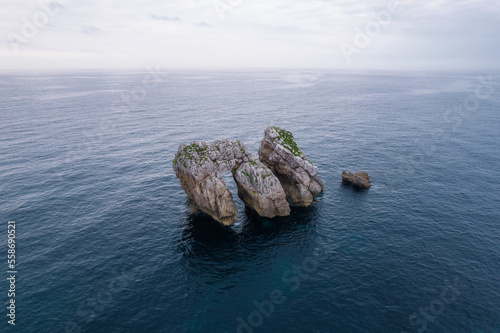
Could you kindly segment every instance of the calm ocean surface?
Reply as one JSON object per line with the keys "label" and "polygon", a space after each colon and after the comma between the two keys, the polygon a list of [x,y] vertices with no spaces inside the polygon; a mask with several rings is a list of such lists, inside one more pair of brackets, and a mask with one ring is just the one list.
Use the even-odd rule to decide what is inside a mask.
{"label": "calm ocean surface", "polygon": [[[500,77],[499,73],[307,72],[163,72],[152,77],[146,70],[132,73],[106,72],[0,74],[0,216],[3,229],[1,239],[1,332],[15,331],[7,323],[7,220],[17,221],[16,332],[243,332],[500,332]],[[223,228],[202,214],[190,216],[186,196],[172,170],[171,162],[179,144],[193,141],[240,138],[256,156],[264,129],[271,124],[292,131],[302,151],[318,168],[326,189],[312,208],[294,208],[290,217],[272,219],[260,218],[243,207],[229,172],[226,178],[238,205],[239,219],[234,228]],[[363,193],[341,185],[341,171],[368,171],[374,187]],[[269,301],[279,294],[277,303]]]}

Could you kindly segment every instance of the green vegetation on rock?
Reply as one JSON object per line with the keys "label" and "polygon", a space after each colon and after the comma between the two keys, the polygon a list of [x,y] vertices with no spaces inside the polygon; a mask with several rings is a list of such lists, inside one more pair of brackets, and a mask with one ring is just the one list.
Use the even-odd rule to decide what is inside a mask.
{"label": "green vegetation on rock", "polygon": [[273,128],[278,134],[277,138],[280,144],[290,151],[294,156],[296,156],[300,157],[302,154],[295,141],[292,133],[283,129],[277,127],[273,127]]}
{"label": "green vegetation on rock", "polygon": [[245,175],[249,180],[250,183],[253,184],[252,178],[247,172],[243,171],[240,172]]}
{"label": "green vegetation on rock", "polygon": [[198,144],[192,144],[187,146],[182,149],[182,152],[177,155],[173,162],[175,166],[176,164],[181,162],[185,169],[187,166],[186,162],[189,161],[198,165],[198,166],[202,166],[205,162],[209,161],[207,152],[208,152],[207,148],[201,148]]}
{"label": "green vegetation on rock", "polygon": [[[283,129],[277,127],[273,127],[273,129],[277,131],[278,134],[277,138],[279,142],[282,146],[290,151],[294,156],[301,157],[303,154],[299,148],[298,147],[295,141],[292,133]],[[314,166],[314,164],[306,158],[306,159],[310,164]]]}

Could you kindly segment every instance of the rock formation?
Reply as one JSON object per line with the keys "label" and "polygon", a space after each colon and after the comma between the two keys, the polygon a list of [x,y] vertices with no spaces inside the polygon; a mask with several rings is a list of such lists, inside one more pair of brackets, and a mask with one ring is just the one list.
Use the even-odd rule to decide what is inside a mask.
{"label": "rock formation", "polygon": [[371,187],[370,180],[368,173],[364,172],[359,172],[354,174],[350,172],[347,172],[343,171],[341,175],[343,183],[346,184],[350,185],[357,189],[367,189]]}
{"label": "rock formation", "polygon": [[285,193],[277,177],[263,164],[250,153],[245,145],[238,140],[221,139],[209,145],[205,142],[194,142],[189,145],[181,144],[173,162],[173,169],[187,195],[192,213],[196,212],[197,208],[209,215],[224,225],[231,226],[236,222],[238,212],[232,196],[223,179],[222,172],[231,171],[238,188],[238,195],[247,206],[257,211],[259,215],[266,217],[285,216],[290,215],[290,209],[287,202]]}
{"label": "rock formation", "polygon": [[324,190],[324,185],[317,175],[319,169],[311,163],[300,150],[295,141],[291,132],[275,127],[268,127],[265,131],[265,136],[261,143],[259,151],[259,159],[264,164],[277,176],[287,196],[293,204],[301,206],[308,206],[312,204],[316,196]]}

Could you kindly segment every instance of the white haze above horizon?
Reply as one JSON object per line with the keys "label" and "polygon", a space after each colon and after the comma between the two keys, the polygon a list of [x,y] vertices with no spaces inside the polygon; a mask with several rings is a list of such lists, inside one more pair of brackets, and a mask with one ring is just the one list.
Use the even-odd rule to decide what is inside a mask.
{"label": "white haze above horizon", "polygon": [[0,69],[113,69],[154,67],[178,69],[244,69],[263,68],[438,70],[500,70],[500,2],[483,0],[434,0],[430,1],[392,0],[331,1],[325,0],[279,0],[271,1],[253,0],[172,0],[168,1],[150,0],[141,1],[119,0],[100,1],[52,0],[38,1],[26,0],[13,2],[1,0],[2,18],[0,22]]}

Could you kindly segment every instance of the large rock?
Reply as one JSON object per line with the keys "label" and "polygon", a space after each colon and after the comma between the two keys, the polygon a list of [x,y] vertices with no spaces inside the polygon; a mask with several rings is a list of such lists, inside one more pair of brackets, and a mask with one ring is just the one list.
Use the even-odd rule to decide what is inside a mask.
{"label": "large rock", "polygon": [[277,176],[286,194],[293,204],[301,206],[308,206],[312,204],[316,196],[324,190],[324,185],[318,176],[318,168],[311,163],[300,150],[295,141],[291,132],[275,127],[268,127],[265,131],[265,136],[261,143],[259,151],[259,159],[264,164]]}
{"label": "large rock", "polygon": [[233,176],[238,188],[238,195],[243,202],[248,206],[254,209],[261,216],[269,217],[280,216],[286,216],[290,214],[290,208],[286,200],[286,195],[277,177],[273,175],[270,169],[252,156],[247,162],[242,163],[237,167],[232,170]]}
{"label": "large rock", "polygon": [[357,189],[367,189],[371,187],[370,180],[368,173],[364,172],[359,172],[354,174],[350,172],[343,171],[341,175],[343,183],[349,185],[350,185]]}
{"label": "large rock", "polygon": [[232,196],[222,177],[222,172],[231,171],[238,187],[238,195],[246,205],[265,217],[286,216],[290,214],[290,209],[286,201],[286,195],[279,181],[266,166],[259,161],[248,151],[247,147],[238,140],[221,139],[211,144],[194,142],[189,145],[180,145],[173,162],[173,169],[187,195],[192,213],[196,212],[198,208],[224,225],[231,226],[236,222],[238,212]]}

